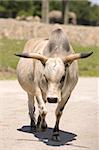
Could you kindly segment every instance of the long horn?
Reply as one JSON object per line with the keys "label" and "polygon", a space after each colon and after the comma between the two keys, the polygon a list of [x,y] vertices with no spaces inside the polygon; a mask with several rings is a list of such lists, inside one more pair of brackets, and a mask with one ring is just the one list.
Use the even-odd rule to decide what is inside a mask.
{"label": "long horn", "polygon": [[48,58],[40,54],[34,53],[23,53],[21,54],[14,54],[17,56],[25,58],[30,58],[39,60],[44,63],[48,60]]}
{"label": "long horn", "polygon": [[81,53],[71,54],[63,58],[63,61],[67,62],[71,62],[78,59],[81,59],[89,57],[91,55],[92,55],[93,52],[88,52],[90,53]]}

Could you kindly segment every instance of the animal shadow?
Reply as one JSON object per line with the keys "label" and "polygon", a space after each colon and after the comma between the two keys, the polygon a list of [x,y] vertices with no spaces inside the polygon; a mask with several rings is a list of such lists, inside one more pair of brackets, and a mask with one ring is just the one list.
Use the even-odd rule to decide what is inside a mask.
{"label": "animal shadow", "polygon": [[40,141],[46,144],[46,145],[53,146],[57,146],[68,145],[69,143],[67,142],[72,142],[72,141],[77,139],[75,138],[77,135],[73,133],[69,132],[67,132],[60,130],[60,135],[61,141],[59,142],[52,141],[51,137],[53,132],[53,128],[46,128],[48,129],[44,132],[36,132],[32,131],[30,126],[24,126],[18,129],[17,130],[22,132],[34,134],[35,137],[39,139],[39,141]]}

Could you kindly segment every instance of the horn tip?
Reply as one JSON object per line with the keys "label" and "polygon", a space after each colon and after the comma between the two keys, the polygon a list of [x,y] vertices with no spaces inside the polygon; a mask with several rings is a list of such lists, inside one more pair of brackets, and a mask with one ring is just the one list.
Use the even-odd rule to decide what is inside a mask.
{"label": "horn tip", "polygon": [[20,54],[15,54],[17,53],[13,54],[16,56],[20,56]]}
{"label": "horn tip", "polygon": [[28,58],[29,57],[27,53],[17,54],[15,53],[14,55],[19,57]]}
{"label": "horn tip", "polygon": [[87,53],[81,53],[80,57],[82,58],[86,58],[92,55],[93,53],[94,52],[91,52]]}
{"label": "horn tip", "polygon": [[13,55],[20,57],[22,57],[22,54],[16,54],[16,53]]}

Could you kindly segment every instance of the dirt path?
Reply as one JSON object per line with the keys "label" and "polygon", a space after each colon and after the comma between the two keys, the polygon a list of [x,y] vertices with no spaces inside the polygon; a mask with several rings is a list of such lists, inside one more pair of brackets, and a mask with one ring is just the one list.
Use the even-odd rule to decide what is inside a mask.
{"label": "dirt path", "polygon": [[80,78],[78,84],[75,89],[66,107],[65,108],[60,124],[60,128],[61,142],[53,142],[51,139],[52,130],[55,122],[55,116],[54,114],[56,106],[55,104],[47,104],[48,112],[47,118],[46,119],[49,127],[46,132],[42,133],[31,133],[29,125],[29,121],[27,103],[27,97],[26,93],[22,90],[17,81],[0,81],[0,150],[54,150],[52,149],[59,150],[94,150],[98,150],[99,148],[99,113],[99,78]]}

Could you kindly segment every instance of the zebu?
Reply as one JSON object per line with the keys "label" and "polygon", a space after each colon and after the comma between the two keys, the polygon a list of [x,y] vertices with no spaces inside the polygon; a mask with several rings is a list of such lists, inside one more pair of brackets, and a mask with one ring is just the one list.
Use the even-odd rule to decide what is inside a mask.
{"label": "zebu", "polygon": [[[42,129],[46,129],[47,125],[45,119],[47,112],[45,104],[46,102],[53,103],[58,103],[57,108],[55,113],[56,115],[56,122],[53,131],[52,139],[56,141],[60,141],[59,132],[59,122],[64,108],[78,80],[78,72],[77,59],[85,58],[91,55],[92,53],[93,52],[87,53],[81,53],[75,54],[72,47],[70,45],[66,35],[62,29],[61,28],[57,28],[51,32],[49,39],[29,40],[26,44],[24,48],[24,50],[22,54],[16,54],[17,56],[22,57],[19,62],[17,68],[17,73],[18,79],[20,84],[27,93],[28,95],[28,99],[29,113],[31,121],[31,128]],[[37,123],[36,124],[35,115],[35,104],[34,96],[36,99],[38,104],[39,112]]]}

